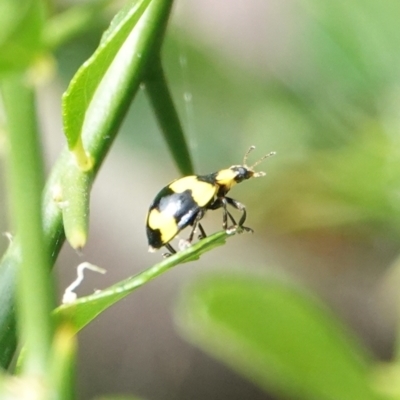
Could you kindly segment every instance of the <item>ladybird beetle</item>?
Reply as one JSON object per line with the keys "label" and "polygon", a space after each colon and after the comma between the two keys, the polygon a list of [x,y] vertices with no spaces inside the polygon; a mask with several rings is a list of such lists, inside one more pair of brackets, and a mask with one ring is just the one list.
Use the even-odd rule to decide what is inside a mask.
{"label": "ladybird beetle", "polygon": [[[264,176],[265,172],[255,172],[253,168],[266,158],[275,154],[275,151],[267,154],[250,167],[246,165],[248,155],[256,146],[251,146],[244,156],[243,165],[235,165],[207,175],[194,175],[182,177],[171,182],[159,192],[153,201],[147,214],[146,227],[149,246],[149,251],[153,252],[164,246],[172,253],[176,253],[170,242],[180,231],[188,226],[192,226],[188,241],[192,242],[196,227],[200,228],[200,238],[207,237],[200,222],[207,210],[215,210],[223,207],[223,229],[228,230],[228,217],[233,224],[232,229],[239,233],[245,231],[253,232],[251,228],[243,226],[246,219],[246,209],[244,205],[226,195],[234,185],[248,179]],[[237,223],[227,208],[228,204],[243,213]]]}

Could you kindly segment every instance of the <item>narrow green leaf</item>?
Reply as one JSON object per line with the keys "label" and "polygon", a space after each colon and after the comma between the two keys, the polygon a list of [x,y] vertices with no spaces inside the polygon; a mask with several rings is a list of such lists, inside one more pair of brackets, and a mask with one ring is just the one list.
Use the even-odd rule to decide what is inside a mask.
{"label": "narrow green leaf", "polygon": [[189,248],[167,258],[161,262],[138,274],[90,296],[80,298],[76,301],[70,304],[61,305],[54,312],[54,316],[58,324],[65,322],[71,323],[76,332],[84,327],[101,313],[115,303],[146,283],[175,266],[182,263],[192,261],[197,259],[205,252],[210,250],[215,247],[223,244],[229,235],[224,231],[222,231],[203,239]]}
{"label": "narrow green leaf", "polygon": [[89,221],[89,211],[90,193],[93,181],[93,174],[86,172],[82,172],[77,166],[71,156],[70,166],[63,177],[61,183],[61,198],[60,206],[62,210],[65,235],[72,248],[77,249],[82,249],[85,245],[88,237]]}
{"label": "narrow green leaf", "polygon": [[[63,112],[65,133],[68,143],[69,149],[74,150],[80,140],[86,113],[88,110],[97,89],[117,54],[148,6],[152,0],[139,0],[134,2],[117,14],[111,23],[109,29],[105,32],[98,48],[95,52],[82,66],[75,75],[63,97]],[[113,100],[110,95],[109,102]],[[101,109],[97,112],[103,112]]]}
{"label": "narrow green leaf", "polygon": [[194,174],[194,170],[189,150],[177,112],[173,102],[172,98],[162,66],[160,57],[154,57],[154,61],[146,74],[144,82],[146,91],[166,142],[180,172],[184,175]]}
{"label": "narrow green leaf", "polygon": [[[137,27],[124,46],[124,51],[117,63],[113,62],[112,70],[106,74],[106,83],[101,85],[96,91],[95,104],[91,107],[92,111],[85,120],[84,139],[86,148],[96,161],[93,168],[93,180],[110,148],[132,100],[139,87],[142,73],[155,49],[155,45],[162,39],[173,0],[151,0],[149,7]],[[15,275],[21,264],[21,249],[17,237],[0,261],[0,364],[6,368],[10,363],[16,342],[13,329],[15,325],[14,310],[14,301]],[[64,231],[62,223],[62,214],[59,206],[54,200],[54,193],[62,180],[70,165],[71,153],[65,149],[60,156],[52,171],[44,192],[43,209],[43,225],[46,247],[50,249],[51,256],[53,263],[64,241]],[[110,97],[114,98],[110,106]],[[142,54],[140,58],[135,55]],[[97,96],[99,89],[101,93]]]}
{"label": "narrow green leaf", "polygon": [[20,265],[21,261],[21,248],[15,244],[10,245],[7,251],[1,260],[0,273],[0,304],[2,305],[0,308],[0,368],[7,368],[12,359],[17,344],[16,331],[16,322],[14,312],[14,286],[16,279],[17,270],[16,265]]}
{"label": "narrow green leaf", "polygon": [[197,284],[183,297],[178,310],[178,321],[181,329],[189,340],[249,378],[264,389],[298,399],[311,400],[370,400],[378,398],[370,387],[369,377],[371,364],[364,352],[351,336],[350,338],[341,325],[317,302],[308,296],[279,283],[239,277],[215,277]]}

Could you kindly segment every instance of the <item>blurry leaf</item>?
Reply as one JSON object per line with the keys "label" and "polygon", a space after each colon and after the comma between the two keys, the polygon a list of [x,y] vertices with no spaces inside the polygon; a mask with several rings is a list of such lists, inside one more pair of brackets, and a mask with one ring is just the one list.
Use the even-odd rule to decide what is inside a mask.
{"label": "blurry leaf", "polygon": [[103,10],[110,2],[110,0],[97,0],[87,2],[74,4],[74,6],[69,8],[64,11],[57,14],[53,15],[48,19],[43,33],[45,42],[48,47],[52,49],[57,49],[62,45],[68,42],[75,37],[84,33],[91,34],[101,19]]}
{"label": "blurry leaf", "polygon": [[63,304],[54,311],[54,316],[58,324],[65,322],[71,324],[76,333],[78,332],[101,313],[115,303],[148,282],[176,265],[198,259],[202,253],[210,250],[215,247],[223,244],[229,235],[224,231],[222,231],[207,237],[186,249],[165,259],[159,263],[136,275],[126,279],[108,288],[86,297],[80,298],[76,301],[70,304]]}
{"label": "blurry leaf", "polygon": [[[314,60],[317,64],[321,75],[320,80],[324,85],[324,90],[327,97],[337,97],[340,93],[351,92],[350,99],[341,101],[356,100],[361,103],[373,105],[372,99],[381,91],[389,88],[394,79],[398,81],[400,76],[399,72],[400,58],[398,50],[400,43],[400,33],[397,16],[400,12],[400,3],[392,0],[383,0],[378,2],[374,0],[335,1],[301,0],[299,3],[303,4],[315,22],[311,40],[313,47]],[[315,89],[321,90],[315,84]]]}
{"label": "blurry leaf", "polygon": [[[117,14],[111,23],[109,28],[104,34],[99,46],[95,52],[82,66],[75,75],[63,97],[63,111],[65,132],[70,150],[74,149],[78,144],[80,140],[86,113],[90,107],[93,98],[98,87],[105,76],[110,66],[146,9],[152,0],[139,0],[130,4]],[[115,94],[110,86],[108,101],[110,103],[117,101],[111,94]],[[129,64],[125,68],[125,73],[129,73]],[[109,112],[110,107],[102,106]],[[101,110],[96,111],[102,113],[107,111]],[[136,51],[132,47],[129,51]],[[113,84],[117,84],[114,79]],[[120,81],[123,78],[118,77]]]}
{"label": "blurry leaf", "polygon": [[39,0],[0,0],[0,73],[10,72],[16,70],[21,70],[29,66],[40,53],[42,49],[42,42],[41,37],[44,20],[44,11],[43,2]]}
{"label": "blurry leaf", "polygon": [[[363,127],[365,131],[356,136],[350,144],[339,149],[314,152],[310,152],[307,159],[296,161],[281,169],[272,181],[273,193],[269,194],[269,210],[265,207],[264,209],[270,224],[274,224],[283,230],[290,231],[331,227],[357,226],[357,224],[368,224],[378,229],[384,228],[386,234],[400,234],[400,205],[398,191],[400,184],[400,158],[396,141],[387,137],[375,124]],[[364,233],[370,233],[364,229]]]}
{"label": "blurry leaf", "polygon": [[178,322],[187,339],[249,378],[263,388],[298,399],[314,400],[368,400],[377,398],[369,386],[370,365],[365,354],[352,338],[348,337],[340,324],[312,298],[279,283],[256,279],[225,277],[215,277],[197,284],[182,298],[178,312]]}

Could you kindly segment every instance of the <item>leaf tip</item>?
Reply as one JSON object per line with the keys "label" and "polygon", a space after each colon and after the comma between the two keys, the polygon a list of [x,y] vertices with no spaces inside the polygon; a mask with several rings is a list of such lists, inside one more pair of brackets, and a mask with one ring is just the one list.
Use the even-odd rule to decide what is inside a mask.
{"label": "leaf tip", "polygon": [[67,239],[71,246],[73,248],[79,252],[82,250],[86,243],[87,239],[87,232],[84,231],[79,229],[80,230],[74,230],[71,232],[66,232],[66,235]]}

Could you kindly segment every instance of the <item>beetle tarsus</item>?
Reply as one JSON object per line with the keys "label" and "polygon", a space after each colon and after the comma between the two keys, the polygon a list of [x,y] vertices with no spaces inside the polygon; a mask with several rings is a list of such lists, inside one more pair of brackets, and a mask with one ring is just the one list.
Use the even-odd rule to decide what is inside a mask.
{"label": "beetle tarsus", "polygon": [[238,225],[234,225],[226,229],[226,232],[229,234],[234,234],[232,233],[238,234],[242,234],[240,233],[247,232],[254,233],[254,231],[252,228],[244,226]]}

